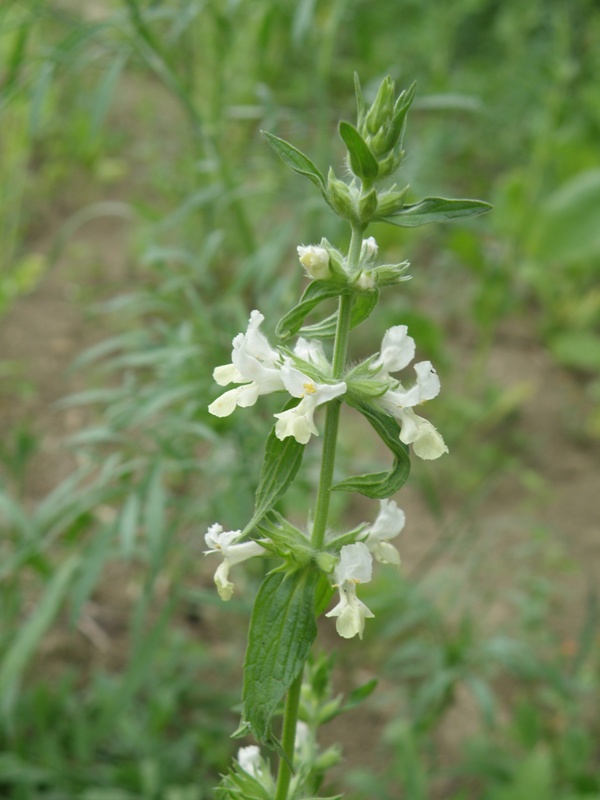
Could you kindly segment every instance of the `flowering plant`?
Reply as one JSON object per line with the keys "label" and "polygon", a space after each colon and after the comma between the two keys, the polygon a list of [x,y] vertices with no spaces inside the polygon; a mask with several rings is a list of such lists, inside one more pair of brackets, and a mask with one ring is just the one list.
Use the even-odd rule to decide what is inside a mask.
{"label": "flowering plant", "polygon": [[[408,263],[379,264],[377,241],[363,234],[373,221],[408,227],[481,215],[491,207],[480,201],[429,197],[412,204],[405,203],[409,186],[399,189],[388,180],[404,159],[402,144],[407,114],[414,97],[414,86],[396,96],[395,82],[386,77],[369,108],[356,77],[357,126],[342,121],[338,130],[348,152],[349,183],[338,179],[331,168],[326,179],[308,157],[284,140],[266,132],[267,141],[289,167],[315,184],[332,210],[350,223],[351,241],[346,255],[327,242],[298,246],[298,257],[310,281],[297,305],[281,318],[275,330],[282,343],[274,347],[260,330],[264,317],[257,309],[251,312],[247,329],[233,338],[231,363],[216,367],[213,376],[219,386],[236,385],[212,401],[208,410],[220,418],[255,404],[261,395],[280,392],[286,399],[268,438],[252,517],[243,530],[227,531],[217,522],[206,532],[207,553],[219,553],[223,558],[214,576],[221,599],[230,600],[235,588],[229,577],[230,568],[252,557],[278,557],[279,565],[265,576],[254,604],[244,668],[243,713],[238,735],[252,734],[257,743],[273,750],[280,757],[276,778],[257,744],[241,748],[236,762],[217,790],[218,800],[315,800],[326,769],[340,758],[337,747],[321,752],[317,745],[317,727],[341,711],[341,700],[326,697],[327,680],[322,680],[331,662],[312,658],[311,648],[317,632],[316,619],[328,609],[334,588],[339,591],[339,602],[324,615],[334,619],[341,638],[363,637],[366,621],[374,615],[358,596],[359,585],[371,580],[373,561],[399,566],[399,552],[390,542],[405,526],[405,514],[390,497],[404,485],[410,469],[409,446],[420,459],[438,459],[448,450],[437,428],[414,410],[438,395],[441,383],[430,361],[414,364],[415,379],[404,382],[395,375],[406,370],[415,357],[416,345],[404,324],[395,325],[384,334],[379,352],[351,367],[348,363],[349,334],[375,310],[381,289],[407,281]],[[393,455],[393,466],[386,471],[350,477],[334,484],[335,453],[340,413],[344,403],[360,412]],[[321,470],[314,511],[303,532],[273,510],[299,471],[305,447],[322,426],[316,419],[320,406],[325,406]],[[381,502],[379,513],[371,525],[365,523],[342,535],[328,529],[329,502],[333,491],[356,491]],[[337,312],[315,324],[305,325],[305,320],[324,300],[338,298]],[[285,701],[281,732],[273,732],[273,720]]]}

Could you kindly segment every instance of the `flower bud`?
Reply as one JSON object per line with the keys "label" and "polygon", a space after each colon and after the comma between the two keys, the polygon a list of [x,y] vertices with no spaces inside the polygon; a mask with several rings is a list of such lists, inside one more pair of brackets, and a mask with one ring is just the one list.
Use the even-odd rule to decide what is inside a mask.
{"label": "flower bud", "polygon": [[400,150],[396,152],[392,152],[384,159],[379,162],[379,179],[382,179],[394,173],[399,166],[405,154],[403,150]]}
{"label": "flower bud", "polygon": [[337,179],[330,168],[328,176],[327,193],[329,201],[336,212],[342,217],[352,219],[356,219],[356,214],[354,206],[350,187],[345,183]]}
{"label": "flower bud", "polygon": [[326,750],[320,755],[315,763],[315,770],[320,772],[324,772],[341,762],[342,757],[341,748],[337,745],[333,745]]}
{"label": "flower bud", "polygon": [[375,238],[371,236],[363,240],[361,250],[361,260],[371,261],[377,256],[378,250],[378,246]]}
{"label": "flower bud", "polygon": [[297,246],[297,250],[300,262],[305,268],[310,277],[316,280],[327,280],[331,275],[329,259],[329,255],[326,248],[314,245],[304,246]]}
{"label": "flower bud", "polygon": [[403,189],[398,191],[393,188],[386,192],[379,195],[378,210],[378,217],[385,217],[398,212],[404,207],[407,194],[410,187],[407,184]]}
{"label": "flower bud", "polygon": [[374,276],[373,271],[369,270],[360,273],[356,282],[356,287],[362,291],[368,292],[369,291],[373,291],[376,287],[376,282]]}
{"label": "flower bud", "polygon": [[366,223],[370,222],[374,217],[377,211],[378,203],[377,193],[374,187],[372,189],[360,198],[358,206],[358,215],[361,222]]}
{"label": "flower bud", "polygon": [[398,264],[387,265],[383,265],[374,269],[372,273],[377,287],[396,285],[400,283],[411,279],[411,276],[405,274],[410,265],[409,261],[405,261]]}
{"label": "flower bud", "polygon": [[367,113],[365,122],[367,129],[370,134],[375,135],[379,129],[389,124],[390,119],[393,113],[394,108],[395,82],[388,76],[381,83],[376,99]]}

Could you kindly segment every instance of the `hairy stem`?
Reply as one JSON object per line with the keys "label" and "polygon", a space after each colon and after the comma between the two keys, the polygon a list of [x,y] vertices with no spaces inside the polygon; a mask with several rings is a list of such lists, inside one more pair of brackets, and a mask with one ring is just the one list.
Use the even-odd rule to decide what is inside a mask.
{"label": "hairy stem", "polygon": [[[327,405],[320,477],[311,542],[316,549],[323,547],[328,517],[330,497],[334,469],[338,427],[342,399],[335,399]],[[332,367],[332,377],[338,379],[343,376],[345,369],[353,299],[353,295],[341,295],[339,301],[339,308]],[[362,228],[353,227],[348,256],[348,270],[351,274],[357,270],[362,242]]]}
{"label": "hairy stem", "polygon": [[[312,546],[317,549],[323,547],[328,518],[330,497],[334,471],[337,437],[342,400],[335,399],[327,405],[320,476],[311,542]],[[332,366],[332,377],[337,380],[343,377],[345,369],[353,300],[353,296],[349,294],[340,296],[338,317]],[[288,691],[285,705],[282,732],[282,746],[291,764],[292,763],[303,669]],[[355,273],[359,265],[363,228],[357,226],[353,227],[347,262],[349,274]],[[291,776],[291,772],[284,758],[280,759],[275,800],[286,800]]]}

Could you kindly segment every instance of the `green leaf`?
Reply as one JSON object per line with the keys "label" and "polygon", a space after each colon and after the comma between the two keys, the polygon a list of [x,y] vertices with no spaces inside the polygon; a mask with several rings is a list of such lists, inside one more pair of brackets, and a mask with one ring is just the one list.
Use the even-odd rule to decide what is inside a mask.
{"label": "green leaf", "polygon": [[370,181],[374,180],[377,176],[379,167],[376,159],[370,150],[366,142],[356,128],[347,122],[341,121],[339,125],[339,134],[346,145],[349,155],[351,168],[354,174],[360,178]]}
{"label": "green leaf", "polygon": [[266,131],[262,131],[269,144],[281,158],[285,164],[295,172],[306,177],[321,190],[325,192],[325,180],[322,174],[309,158],[296,148],[284,140]]}
{"label": "green leaf", "polygon": [[340,296],[344,288],[338,284],[322,281],[312,281],[307,287],[302,296],[299,303],[280,319],[276,328],[276,335],[283,340],[285,340],[296,334],[299,330],[306,316],[318,305],[325,300]]}
{"label": "green leaf", "polygon": [[[379,298],[379,294],[378,290],[361,293],[355,296],[354,302],[351,314],[350,328],[354,329],[370,315],[376,306]],[[299,334],[306,338],[333,338],[336,332],[338,316],[338,312],[336,312],[320,322],[313,325],[303,327],[299,330]]]}
{"label": "green leaf", "polygon": [[416,227],[430,223],[447,222],[474,217],[486,213],[492,209],[491,205],[483,201],[468,199],[451,199],[428,197],[418,203],[405,205],[397,213],[381,218],[379,220],[401,227]]}
{"label": "green leaf", "polygon": [[[283,440],[277,439],[274,426],[267,439],[264,459],[255,498],[255,507],[253,517],[243,530],[243,535],[249,534],[253,529],[273,507],[276,502],[287,490],[294,478],[301,464],[305,445],[300,444],[292,437],[287,437]],[[282,410],[284,411],[296,404],[298,399],[292,397]]]}
{"label": "green leaf", "polygon": [[255,603],[250,624],[249,637],[244,666],[243,718],[249,725],[257,741],[273,746],[274,742],[271,733],[271,720],[280,702],[293,682],[300,673],[308,656],[317,631],[315,608],[316,591],[322,575],[312,567],[289,575],[279,572],[268,574],[260,588]]}
{"label": "green leaf", "polygon": [[0,666],[0,685],[1,711],[6,714],[10,711],[15,700],[22,673],[44,634],[58,613],[68,590],[74,574],[80,563],[79,556],[70,556],[54,574],[32,614],[22,626],[7,652],[6,656]]}
{"label": "green leaf", "polygon": [[368,497],[375,499],[384,499],[389,497],[404,485],[410,473],[410,460],[407,447],[399,439],[400,427],[397,421],[383,411],[370,404],[353,399],[350,395],[346,395],[346,402],[358,410],[368,421],[394,456],[394,462],[391,470],[387,472],[371,473],[344,480],[334,485],[332,489],[338,491],[356,491]]}
{"label": "green leaf", "polygon": [[571,264],[596,259],[600,256],[600,226],[598,222],[600,211],[600,169],[594,169],[579,174],[562,185],[543,200],[534,219],[530,245],[533,256],[542,264]]}

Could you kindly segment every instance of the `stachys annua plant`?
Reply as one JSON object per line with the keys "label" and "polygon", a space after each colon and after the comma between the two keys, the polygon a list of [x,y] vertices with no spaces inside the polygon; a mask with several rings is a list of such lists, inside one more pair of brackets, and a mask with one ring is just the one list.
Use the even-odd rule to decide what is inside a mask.
{"label": "stachys annua plant", "polygon": [[[366,621],[374,615],[359,597],[360,586],[372,578],[373,561],[399,566],[400,554],[391,542],[405,526],[404,513],[391,498],[408,478],[411,450],[420,459],[435,460],[448,451],[441,434],[423,414],[421,406],[438,395],[441,384],[431,361],[415,361],[416,343],[402,323],[385,330],[379,351],[358,364],[349,355],[350,332],[376,310],[380,291],[407,281],[408,262],[381,264],[375,239],[364,235],[374,221],[405,227],[476,216],[491,208],[479,200],[431,197],[407,204],[408,185],[400,188],[390,180],[404,159],[403,140],[407,114],[415,94],[415,85],[396,96],[394,80],[383,80],[373,104],[368,107],[356,77],[357,125],[342,121],[338,131],[347,149],[350,183],[338,178],[331,167],[326,178],[307,156],[279,137],[265,133],[268,142],[289,168],[313,182],[333,212],[346,219],[352,231],[347,254],[327,242],[297,246],[298,256],[310,282],[298,302],[278,323],[276,332],[281,344],[273,345],[260,329],[265,317],[257,310],[251,310],[247,330],[234,336],[230,363],[214,368],[215,382],[226,389],[209,406],[210,413],[219,417],[246,412],[265,394],[282,393],[283,406],[267,439],[253,515],[243,530],[230,531],[215,522],[205,535],[208,552],[222,557],[214,578],[221,599],[229,601],[234,591],[230,570],[249,558],[268,557],[280,562],[263,580],[254,604],[244,666],[243,713],[238,735],[252,735],[258,744],[240,748],[234,764],[215,792],[218,800],[316,800],[327,769],[340,759],[337,746],[321,751],[316,740],[319,726],[344,710],[341,699],[330,695],[331,658],[310,656],[320,614],[332,618],[341,638],[362,637]],[[360,412],[393,455],[391,470],[333,481],[339,418],[346,404]],[[321,429],[323,441],[319,484],[303,531],[273,510],[299,471],[305,447]],[[328,512],[332,491],[357,492],[380,501],[373,520],[345,533],[328,529]],[[337,312],[306,327],[304,321],[323,301],[338,299]],[[355,692],[354,703],[374,687],[370,683]],[[267,750],[276,755],[278,768],[273,772]],[[283,705],[283,720],[274,725]]]}

